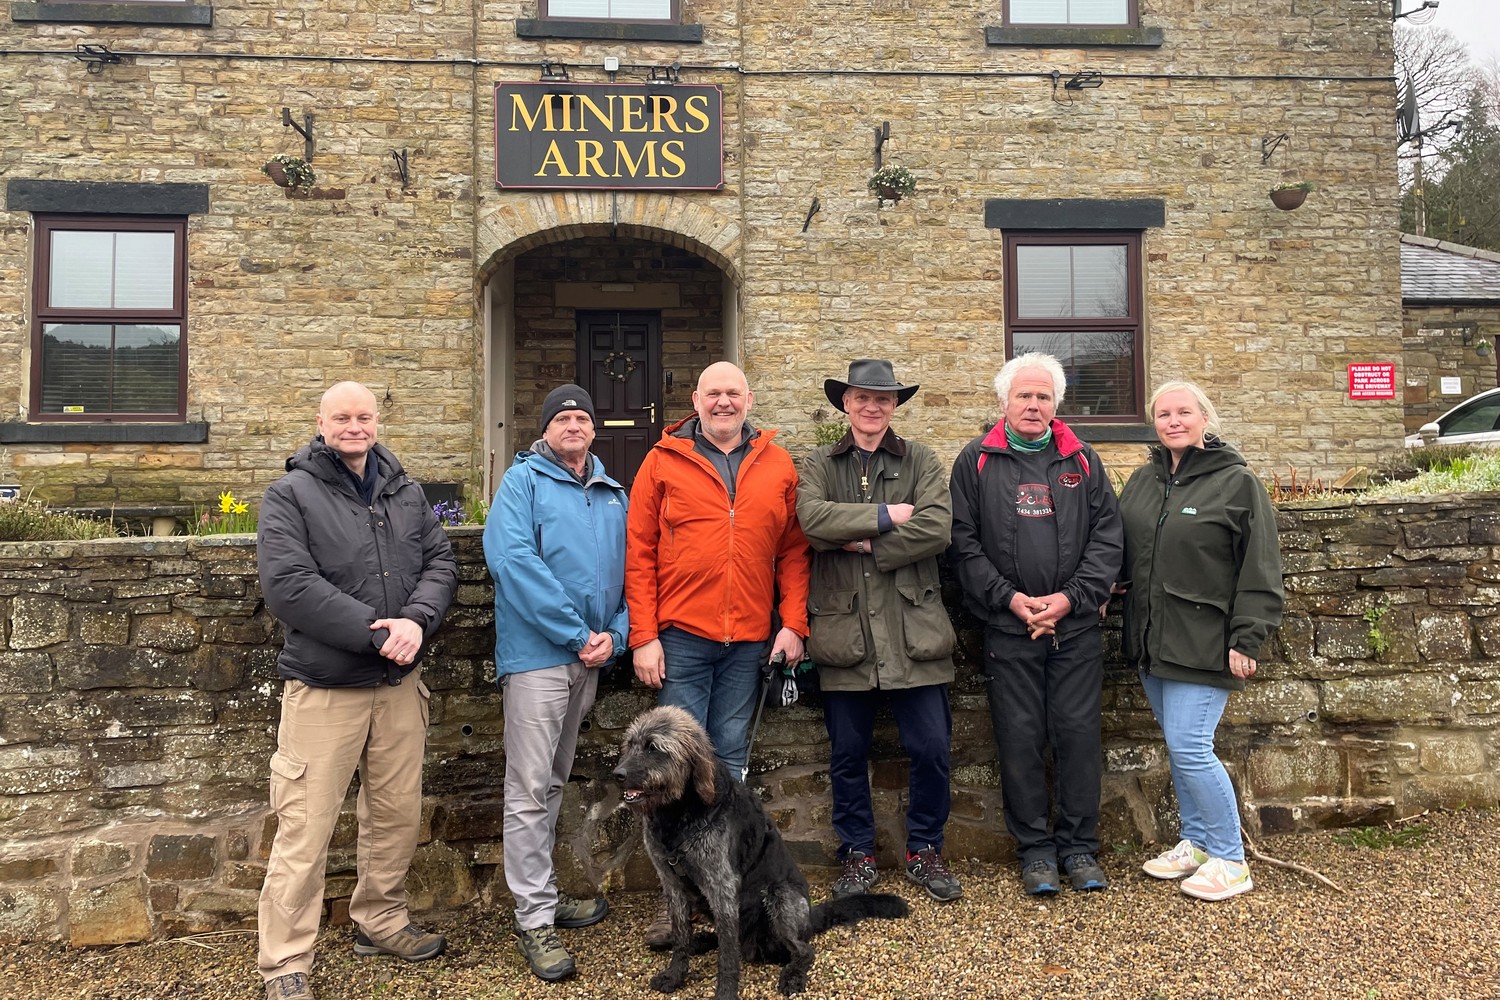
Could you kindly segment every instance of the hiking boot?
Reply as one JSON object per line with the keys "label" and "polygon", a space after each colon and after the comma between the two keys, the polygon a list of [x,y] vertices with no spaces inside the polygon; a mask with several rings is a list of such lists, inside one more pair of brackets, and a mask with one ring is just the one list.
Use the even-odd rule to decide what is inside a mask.
{"label": "hiking boot", "polygon": [[516,929],[517,948],[526,961],[532,973],[544,981],[553,982],[567,978],[575,974],[576,968],[574,961],[561,942],[554,926],[549,925],[529,930]]}
{"label": "hiking boot", "polygon": [[1049,859],[1039,859],[1024,866],[1022,870],[1023,889],[1027,895],[1054,895],[1060,891],[1061,881],[1057,864]]}
{"label": "hiking boot", "polygon": [[843,860],[841,874],[832,887],[833,897],[851,896],[867,893],[878,881],[879,877],[873,857],[860,852],[850,852]]}
{"label": "hiking boot", "polygon": [[1181,891],[1197,898],[1210,901],[1222,900],[1252,890],[1253,884],[1248,867],[1245,863],[1210,857],[1195,873],[1184,880],[1180,885]]}
{"label": "hiking boot", "polygon": [[[671,948],[671,920],[665,901],[660,908],[647,928],[644,939],[649,948],[659,951]],[[700,901],[690,912],[690,938],[693,925],[705,919],[705,912]]]}
{"label": "hiking boot", "polygon": [[1177,879],[1192,875],[1208,860],[1208,855],[1194,846],[1189,840],[1183,839],[1172,849],[1144,863],[1141,868],[1146,874],[1159,879]]}
{"label": "hiking boot", "polygon": [[1064,858],[1062,864],[1063,870],[1068,874],[1071,886],[1074,891],[1096,891],[1108,888],[1108,879],[1094,856],[1089,853],[1081,853]]}
{"label": "hiking boot", "polygon": [[962,891],[959,881],[947,868],[941,856],[936,849],[929,847],[914,853],[908,851],[906,871],[909,880],[925,889],[929,896],[938,901],[947,902],[961,898]]}
{"label": "hiking boot", "polygon": [[559,893],[555,913],[554,926],[561,928],[575,929],[591,926],[604,919],[609,909],[606,899],[602,897],[580,900],[563,893]]}
{"label": "hiking boot", "polygon": [[390,935],[373,939],[362,929],[357,932],[353,952],[360,956],[391,955],[413,962],[428,960],[439,956],[447,946],[444,936],[422,930],[410,922],[403,928]]}
{"label": "hiking boot", "polygon": [[298,972],[280,976],[265,982],[266,1000],[313,1000],[313,994],[310,990],[307,974]]}

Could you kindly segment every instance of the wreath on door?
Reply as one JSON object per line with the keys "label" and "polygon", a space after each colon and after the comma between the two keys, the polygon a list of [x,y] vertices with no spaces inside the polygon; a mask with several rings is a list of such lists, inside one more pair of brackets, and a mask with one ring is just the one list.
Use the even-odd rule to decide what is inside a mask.
{"label": "wreath on door", "polygon": [[[603,363],[603,373],[609,378],[621,382],[625,382],[638,366],[635,360],[628,352],[618,351],[608,355]],[[617,364],[623,361],[623,365]]]}

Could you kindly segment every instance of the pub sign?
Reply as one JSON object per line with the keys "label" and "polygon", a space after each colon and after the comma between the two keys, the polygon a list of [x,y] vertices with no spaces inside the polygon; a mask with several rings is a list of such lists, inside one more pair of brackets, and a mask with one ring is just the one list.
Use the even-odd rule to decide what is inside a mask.
{"label": "pub sign", "polygon": [[717,85],[647,85],[575,83],[500,82],[495,85],[496,131],[496,182],[501,188],[642,189],[717,189],[723,186],[722,92]]}

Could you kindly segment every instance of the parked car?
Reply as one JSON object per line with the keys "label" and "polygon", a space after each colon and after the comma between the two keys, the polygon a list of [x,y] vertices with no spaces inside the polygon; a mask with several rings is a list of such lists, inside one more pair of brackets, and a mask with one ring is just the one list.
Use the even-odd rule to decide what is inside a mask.
{"label": "parked car", "polygon": [[1423,425],[1416,434],[1408,435],[1405,439],[1406,448],[1415,448],[1430,445],[1463,445],[1485,448],[1500,448],[1500,388],[1494,388],[1471,397],[1430,423]]}

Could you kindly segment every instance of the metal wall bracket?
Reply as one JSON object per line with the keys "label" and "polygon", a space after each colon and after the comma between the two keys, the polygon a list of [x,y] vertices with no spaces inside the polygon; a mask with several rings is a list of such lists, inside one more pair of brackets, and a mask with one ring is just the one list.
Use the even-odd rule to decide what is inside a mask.
{"label": "metal wall bracket", "polygon": [[120,55],[112,52],[106,44],[93,44],[80,42],[76,45],[75,58],[85,63],[87,72],[91,74],[99,74],[105,65],[119,64],[123,60]]}
{"label": "metal wall bracket", "polygon": [[812,200],[801,230],[803,233],[807,232],[813,218],[820,210],[820,200],[815,196]]}
{"label": "metal wall bracket", "polygon": [[882,150],[884,143],[890,139],[890,122],[886,121],[874,129],[874,164],[877,171],[882,168]]}
{"label": "metal wall bracket", "polygon": [[406,189],[411,187],[408,160],[408,150],[404,148],[399,151],[392,150],[391,155],[395,162],[402,188]]}
{"label": "metal wall bracket", "polygon": [[1273,155],[1282,143],[1290,141],[1288,133],[1282,133],[1273,137],[1266,137],[1261,140],[1262,160],[1263,164],[1269,163]]}
{"label": "metal wall bracket", "polygon": [[293,120],[291,112],[288,107],[281,108],[282,124],[297,131],[304,138],[304,160],[310,163],[314,159],[315,143],[313,132],[314,128],[314,115],[310,113],[303,113],[303,124],[299,125]]}

